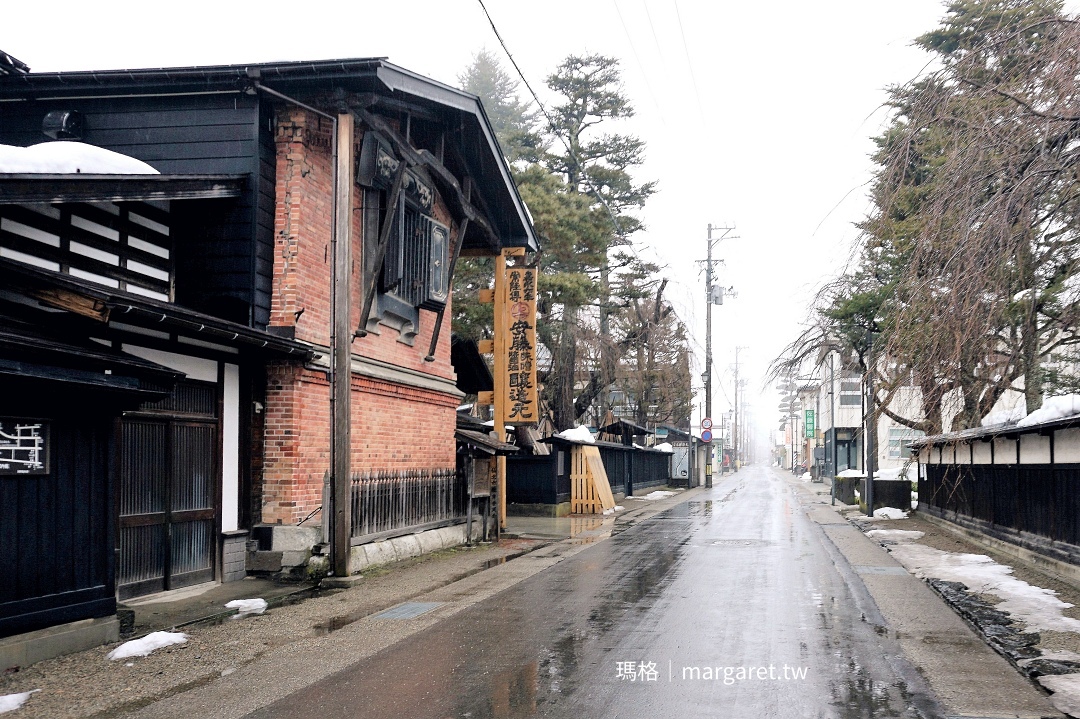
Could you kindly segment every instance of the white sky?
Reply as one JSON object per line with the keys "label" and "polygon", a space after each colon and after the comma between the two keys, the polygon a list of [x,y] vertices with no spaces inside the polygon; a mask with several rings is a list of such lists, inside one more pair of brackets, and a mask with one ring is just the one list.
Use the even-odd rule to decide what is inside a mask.
{"label": "white sky", "polygon": [[[938,0],[779,0],[766,4],[717,0],[486,0],[489,10],[527,79],[548,103],[543,80],[568,53],[600,52],[622,60],[626,88],[639,114],[618,130],[636,133],[647,141],[647,161],[638,178],[659,180],[659,189],[642,214],[649,229],[638,238],[644,256],[659,258],[671,279],[669,297],[694,335],[696,386],[704,363],[704,281],[693,261],[705,258],[706,225],[735,224],[739,238],[722,243],[715,254],[727,261],[719,277],[739,294],[714,311],[714,415],[727,410],[735,345],[741,345],[752,395],[757,395],[766,364],[796,335],[815,288],[843,265],[867,205],[864,187],[869,178],[873,136],[883,127],[884,87],[910,80],[929,60],[909,42],[935,26],[945,11]],[[193,0],[177,5],[99,0],[89,13],[82,2],[70,14],[54,3],[46,14],[32,2],[7,5],[0,48],[40,71],[109,69],[382,56],[403,67],[451,84],[481,47],[502,53],[477,0],[231,3]],[[774,392],[752,400],[768,428],[779,423]]]}

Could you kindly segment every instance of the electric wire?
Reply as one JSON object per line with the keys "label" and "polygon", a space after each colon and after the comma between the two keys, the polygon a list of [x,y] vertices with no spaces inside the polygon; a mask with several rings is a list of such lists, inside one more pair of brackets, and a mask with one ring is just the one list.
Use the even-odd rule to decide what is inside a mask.
{"label": "electric wire", "polygon": [[627,25],[616,0],[612,0],[612,3],[615,8],[619,20],[643,78],[647,89],[659,116],[662,125],[666,128],[666,122],[660,105],[654,93],[643,63],[632,39]]}
{"label": "electric wire", "polygon": [[678,0],[672,0],[675,8],[685,55],[695,94],[696,100],[703,127],[705,124],[705,114],[702,107],[701,98],[696,79],[692,63],[690,59],[685,33],[678,4]]}
{"label": "electric wire", "polygon": [[584,183],[605,209],[618,237],[625,238],[616,216],[607,201],[592,182],[587,173],[585,167],[564,137],[557,131],[553,118],[530,84],[507,46],[483,0],[478,0],[495,36],[523,83],[547,121],[550,131],[560,142],[566,150],[571,160],[577,165]]}

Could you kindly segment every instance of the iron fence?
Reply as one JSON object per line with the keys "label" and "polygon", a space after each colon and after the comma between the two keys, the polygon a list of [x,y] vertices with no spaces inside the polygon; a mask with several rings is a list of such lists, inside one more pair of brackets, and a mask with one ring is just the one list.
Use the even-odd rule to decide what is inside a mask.
{"label": "iron fence", "polygon": [[457,523],[464,521],[467,507],[466,483],[454,469],[430,469],[424,470],[383,471],[355,475],[352,481],[352,543],[357,544]]}

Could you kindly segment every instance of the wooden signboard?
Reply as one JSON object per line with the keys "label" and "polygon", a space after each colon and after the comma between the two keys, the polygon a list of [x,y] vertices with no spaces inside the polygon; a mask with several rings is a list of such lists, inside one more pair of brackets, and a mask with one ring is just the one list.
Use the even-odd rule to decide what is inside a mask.
{"label": "wooden signboard", "polygon": [[505,324],[504,361],[496,363],[496,368],[503,374],[498,385],[505,393],[505,401],[495,404],[501,411],[501,417],[505,425],[534,425],[538,420],[537,372],[536,365],[536,292],[537,272],[536,268],[511,266],[506,268],[505,296],[497,299],[505,304],[502,319]]}

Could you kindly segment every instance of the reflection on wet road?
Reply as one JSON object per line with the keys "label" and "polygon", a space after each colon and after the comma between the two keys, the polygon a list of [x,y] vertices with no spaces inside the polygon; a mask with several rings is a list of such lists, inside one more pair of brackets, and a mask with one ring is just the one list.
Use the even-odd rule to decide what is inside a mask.
{"label": "reflection on wet road", "polygon": [[843,579],[820,528],[808,520],[781,476],[767,467],[751,467],[664,513],[638,523],[515,586],[302,691],[256,712],[252,717],[529,717],[904,717],[924,716],[915,707],[929,704],[904,681],[909,671],[886,633],[867,619],[866,600]]}

